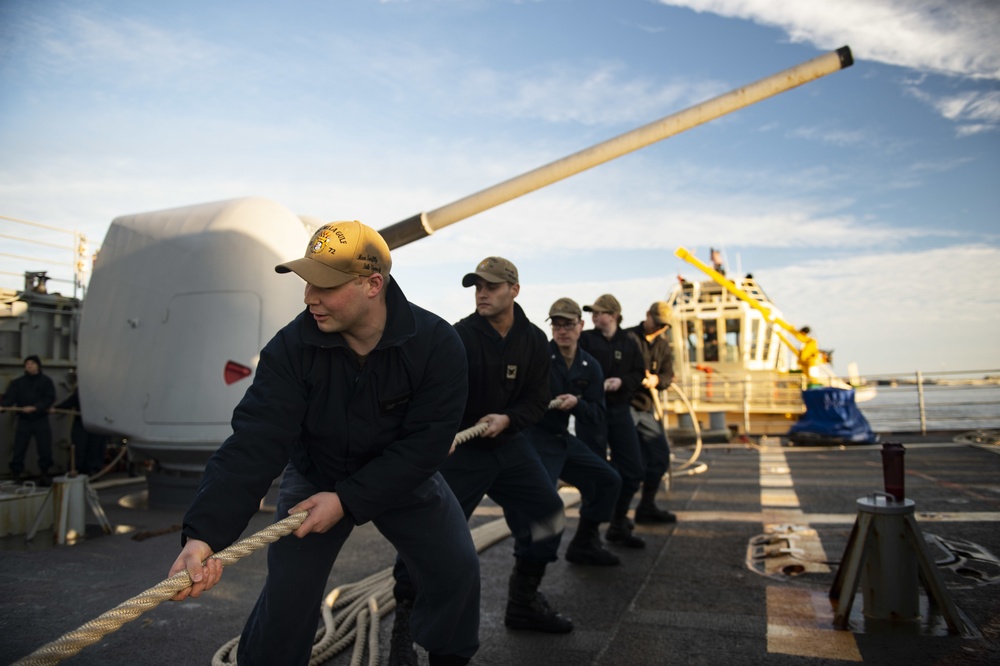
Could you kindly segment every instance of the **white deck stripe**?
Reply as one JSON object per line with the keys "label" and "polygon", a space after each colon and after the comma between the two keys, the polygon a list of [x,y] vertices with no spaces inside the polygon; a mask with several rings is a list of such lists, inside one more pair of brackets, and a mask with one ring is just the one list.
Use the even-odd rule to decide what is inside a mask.
{"label": "white deck stripe", "polygon": [[[819,618],[812,600],[812,592],[803,589],[767,586],[767,648],[769,653],[842,660],[859,662],[863,661],[852,632],[833,630],[831,618]],[[760,455],[760,516],[765,532],[777,525],[792,525],[810,528],[809,517],[801,511],[799,501],[784,453],[780,451],[762,451]],[[816,563],[829,561],[816,530],[806,530],[794,541],[794,547],[804,550],[804,559]],[[829,572],[827,565],[815,565],[818,571]]]}

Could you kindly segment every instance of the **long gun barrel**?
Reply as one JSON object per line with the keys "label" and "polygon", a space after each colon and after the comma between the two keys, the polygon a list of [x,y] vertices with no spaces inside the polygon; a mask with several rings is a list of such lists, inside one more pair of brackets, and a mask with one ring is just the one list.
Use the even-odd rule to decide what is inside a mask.
{"label": "long gun barrel", "polygon": [[393,249],[425,237],[444,227],[548,185],[661,140],[852,65],[853,59],[849,46],[844,46],[836,50],[684,110],[670,115],[478,192],[428,212],[422,212],[380,230],[389,247]]}

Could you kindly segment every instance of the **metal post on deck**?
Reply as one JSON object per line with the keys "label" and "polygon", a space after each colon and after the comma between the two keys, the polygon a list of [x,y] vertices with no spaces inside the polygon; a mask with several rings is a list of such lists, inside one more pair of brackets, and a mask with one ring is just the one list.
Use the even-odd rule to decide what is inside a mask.
{"label": "metal post on deck", "polygon": [[749,435],[750,431],[750,419],[749,421],[750,408],[749,404],[750,400],[749,391],[750,393],[751,379],[749,375],[744,378],[743,387],[743,418],[744,434]]}
{"label": "metal post on deck", "polygon": [[888,623],[913,622],[920,620],[919,587],[922,583],[929,597],[936,603],[952,634],[967,635],[968,628],[951,600],[935,563],[928,553],[924,538],[914,517],[915,503],[905,497],[903,477],[903,446],[898,443],[884,443],[883,448],[883,474],[886,490],[857,500],[858,514],[829,594],[836,605],[833,624],[837,629],[848,629],[851,610],[859,583],[862,587],[864,617]]}
{"label": "metal post on deck", "polygon": [[71,544],[85,536],[85,503],[89,505],[92,511],[99,521],[105,535],[114,531],[102,508],[96,493],[90,485],[88,475],[73,473],[55,477],[32,525],[25,537],[26,542],[32,541],[42,521],[47,502],[51,500],[55,510],[53,539],[56,544],[61,545]]}
{"label": "metal post on deck", "polygon": [[925,402],[924,397],[922,372],[918,370],[916,374],[917,383],[919,416],[921,433],[923,435],[927,435]]}

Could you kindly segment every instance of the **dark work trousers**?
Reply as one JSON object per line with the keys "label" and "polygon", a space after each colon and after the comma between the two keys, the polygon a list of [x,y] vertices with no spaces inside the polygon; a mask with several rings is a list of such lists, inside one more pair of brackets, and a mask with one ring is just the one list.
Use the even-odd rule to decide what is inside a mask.
{"label": "dark work trousers", "polygon": [[[453,494],[439,474],[435,474],[399,503],[373,520],[374,525],[390,541],[413,573],[421,594],[416,597],[411,617],[414,640],[431,653],[473,657],[478,647],[479,606],[480,596],[479,559],[465,518]],[[268,551],[268,574],[262,592],[244,628],[236,657],[240,666],[303,665],[308,664],[329,574],[340,550],[353,528],[350,519],[344,519],[325,534],[312,533],[301,539],[291,534],[271,544]],[[290,465],[285,470],[277,502],[276,519],[284,519],[294,505],[320,491]]]}
{"label": "dark work trousers", "polygon": [[16,426],[14,440],[13,457],[10,463],[10,470],[16,476],[24,470],[24,462],[31,438],[34,438],[37,451],[39,471],[42,475],[46,474],[53,465],[52,452],[52,434],[48,417],[27,419],[19,415]]}
{"label": "dark work trousers", "polygon": [[76,418],[73,423],[71,433],[74,451],[76,469],[81,473],[90,475],[100,471],[104,466],[104,462],[107,440],[106,436],[88,432],[80,419]]}
{"label": "dark work trousers", "polygon": [[631,407],[631,413],[635,426],[645,464],[645,472],[643,482],[647,487],[657,487],[670,466],[670,454],[669,443],[661,423],[657,420],[652,412],[637,410]]}
{"label": "dark work trousers", "polygon": [[561,479],[577,488],[581,494],[580,518],[596,523],[608,522],[611,518],[614,507],[620,492],[621,478],[605,459],[600,458],[591,448],[577,438],[567,433],[551,433],[538,428],[530,428],[527,435],[538,454],[554,485]]}
{"label": "dark work trousers", "polygon": [[[467,520],[484,497],[488,496],[503,509],[505,519],[515,540],[514,553],[516,557],[543,564],[555,561],[565,523],[564,505],[533,447],[522,434],[518,434],[496,449],[473,447],[460,444],[445,462],[440,471],[460,503]],[[411,577],[412,570],[398,556],[394,570],[396,582],[394,592],[396,600],[412,598],[414,581]]]}
{"label": "dark work trousers", "polygon": [[[610,451],[610,462],[621,478],[621,487],[616,508],[618,515],[623,516],[628,510],[632,499],[639,488],[645,475],[643,461],[639,446],[637,431],[627,404],[607,406],[607,447]],[[598,442],[600,438],[587,438]],[[594,450],[600,455],[602,451]]]}

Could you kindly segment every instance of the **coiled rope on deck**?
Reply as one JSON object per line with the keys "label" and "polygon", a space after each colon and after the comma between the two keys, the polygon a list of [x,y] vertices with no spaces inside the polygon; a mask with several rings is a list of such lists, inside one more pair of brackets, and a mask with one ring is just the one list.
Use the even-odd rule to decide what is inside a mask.
{"label": "coiled rope on deck", "polygon": [[[336,587],[327,596],[321,606],[322,627],[317,630],[309,662],[310,666],[317,666],[327,661],[353,643],[351,666],[361,666],[367,648],[369,666],[379,665],[378,637],[381,618],[395,609],[396,603],[393,593],[392,567],[388,567],[360,581]],[[504,518],[499,518],[471,530],[474,544],[478,553],[511,535]],[[239,641],[238,635],[220,647],[212,657],[212,666],[231,666],[236,663],[236,653]],[[565,505],[570,506],[579,501],[579,493],[561,492]]]}

